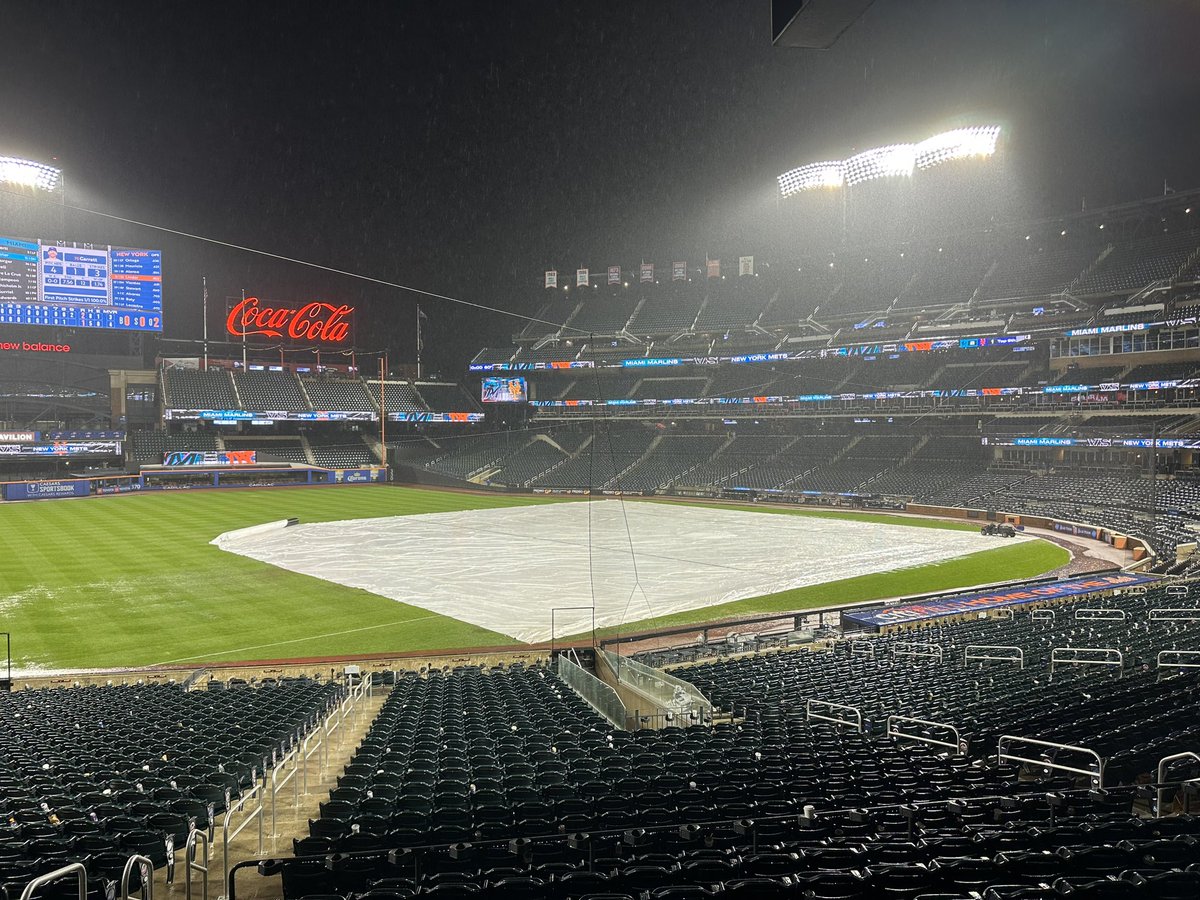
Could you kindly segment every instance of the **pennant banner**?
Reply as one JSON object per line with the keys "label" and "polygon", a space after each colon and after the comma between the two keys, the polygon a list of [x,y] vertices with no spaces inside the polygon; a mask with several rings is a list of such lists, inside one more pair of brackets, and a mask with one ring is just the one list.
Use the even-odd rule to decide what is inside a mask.
{"label": "pennant banner", "polygon": [[640,267],[640,283],[652,283],[654,280],[654,265],[652,264],[642,263]]}
{"label": "pennant banner", "polygon": [[621,284],[621,271],[619,266],[610,266],[608,269],[608,284],[612,285]]}
{"label": "pennant banner", "polygon": [[739,276],[750,276],[754,275],[754,256],[743,256],[739,258]]}
{"label": "pennant banner", "polygon": [[544,282],[544,288],[557,288],[557,284],[558,274],[556,270],[545,271]]}
{"label": "pennant banner", "polygon": [[687,266],[686,261],[675,261],[672,265],[672,281],[682,281],[687,279]]}
{"label": "pennant banner", "polygon": [[712,278],[720,278],[720,261],[717,259],[706,260],[707,277]]}
{"label": "pennant banner", "polygon": [[585,268],[577,269],[576,278],[576,286],[587,286],[589,283],[589,270]]}

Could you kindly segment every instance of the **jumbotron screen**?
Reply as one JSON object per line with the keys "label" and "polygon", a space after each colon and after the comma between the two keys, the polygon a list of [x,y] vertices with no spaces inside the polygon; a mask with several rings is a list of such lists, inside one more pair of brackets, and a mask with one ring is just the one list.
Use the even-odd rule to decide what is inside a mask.
{"label": "jumbotron screen", "polygon": [[145,331],[162,331],[162,251],[73,243],[55,243],[0,237],[0,324]]}
{"label": "jumbotron screen", "polygon": [[482,401],[486,403],[522,403],[527,401],[527,386],[526,379],[522,377],[487,377],[482,380]]}

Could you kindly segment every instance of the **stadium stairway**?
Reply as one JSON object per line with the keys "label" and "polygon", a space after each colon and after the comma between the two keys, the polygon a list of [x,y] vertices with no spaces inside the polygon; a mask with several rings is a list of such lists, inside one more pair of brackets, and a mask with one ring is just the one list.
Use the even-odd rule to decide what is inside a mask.
{"label": "stadium stairway", "polygon": [[[273,828],[271,818],[269,793],[264,801],[262,853],[259,849],[257,829],[252,825],[230,841],[229,864],[231,868],[239,861],[260,858],[265,855],[291,853],[294,839],[307,836],[309,819],[318,817],[320,802],[327,798],[377,717],[389,694],[389,686],[376,684],[371,693],[348,710],[340,725],[332,728],[327,745],[313,755],[314,764],[306,785],[299,772],[291,782],[280,784]],[[221,885],[223,862],[219,823],[209,846],[209,898],[229,895]],[[166,868],[155,870],[154,897],[188,897],[182,852],[173,883],[168,883]],[[252,884],[248,878],[244,889],[239,883],[237,896],[246,900],[275,900],[279,897],[278,886],[257,878]],[[196,875],[193,882],[194,895],[199,896],[200,878]]]}

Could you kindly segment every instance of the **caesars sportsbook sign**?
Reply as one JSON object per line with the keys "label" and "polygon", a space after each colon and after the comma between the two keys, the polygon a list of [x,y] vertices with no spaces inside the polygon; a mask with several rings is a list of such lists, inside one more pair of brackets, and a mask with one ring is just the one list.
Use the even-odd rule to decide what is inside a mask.
{"label": "caesars sportsbook sign", "polygon": [[319,301],[308,302],[301,305],[281,305],[254,297],[248,297],[237,302],[230,308],[226,323],[227,334],[239,338],[257,337],[301,342],[318,342],[334,344],[344,344],[350,341],[352,317],[356,308],[343,304],[337,305]]}

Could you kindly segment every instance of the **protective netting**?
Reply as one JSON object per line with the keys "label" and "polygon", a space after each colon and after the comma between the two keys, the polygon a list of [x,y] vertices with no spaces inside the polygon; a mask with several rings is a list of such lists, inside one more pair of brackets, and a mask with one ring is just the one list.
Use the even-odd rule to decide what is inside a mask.
{"label": "protective netting", "polygon": [[[933,563],[998,546],[997,539],[966,532],[691,506],[614,500],[555,504],[307,524],[258,534],[220,536],[212,542],[224,549],[280,567],[368,591],[528,641],[550,639],[552,607],[591,606],[594,593],[598,628],[855,576]],[[589,611],[555,612],[554,629],[558,637],[588,631],[593,621]]]}

